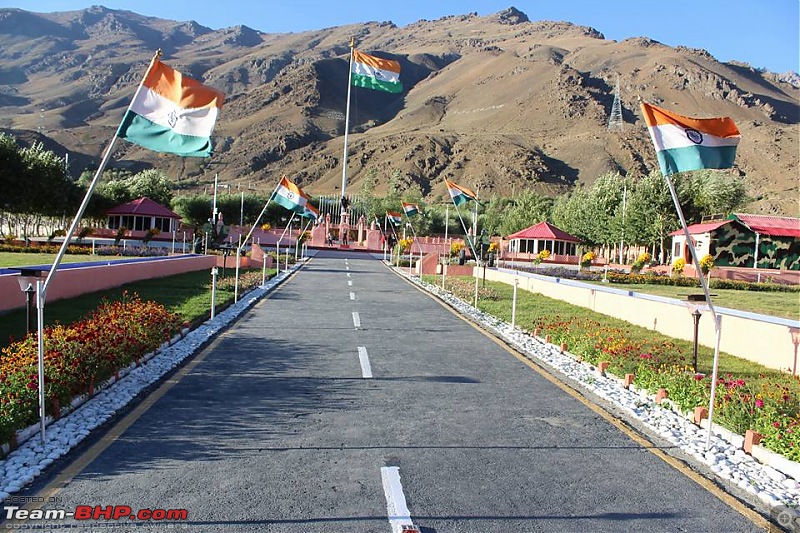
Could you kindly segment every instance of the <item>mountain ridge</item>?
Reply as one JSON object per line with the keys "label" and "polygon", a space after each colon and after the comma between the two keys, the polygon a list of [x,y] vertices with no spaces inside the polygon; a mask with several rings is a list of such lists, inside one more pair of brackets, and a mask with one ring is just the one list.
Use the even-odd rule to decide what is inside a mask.
{"label": "mountain ridge", "polygon": [[[706,50],[668,46],[643,36],[613,42],[594,28],[557,21],[535,21],[514,7],[485,17],[473,13],[419,21],[400,28],[390,22],[370,22],[295,33],[267,34],[243,25],[213,31],[193,21],[170,21],[97,6],[83,10],[44,14],[0,8],[0,127],[12,131],[40,131],[62,146],[96,161],[107,145],[156,47],[162,48],[167,64],[224,92],[228,95],[214,134],[216,154],[209,160],[196,160],[152,153],[127,143],[116,143],[114,165],[163,168],[182,189],[203,188],[217,172],[226,182],[268,192],[283,173],[313,194],[336,193],[341,183],[349,40],[353,36],[359,50],[400,61],[404,92],[398,95],[353,88],[348,153],[348,193],[357,192],[368,172],[378,171],[377,193],[385,192],[392,175],[405,187],[417,187],[433,202],[445,197],[444,176],[486,194],[512,194],[528,187],[548,195],[561,194],[580,184],[590,184],[602,173],[643,174],[657,167],[656,157],[637,107],[640,99],[692,116],[732,116],[743,134],[734,172],[743,175],[755,200],[750,211],[798,216],[798,135],[800,90],[783,75],[758,70],[739,62],[719,63]],[[619,134],[606,131],[618,74],[625,127]]]}

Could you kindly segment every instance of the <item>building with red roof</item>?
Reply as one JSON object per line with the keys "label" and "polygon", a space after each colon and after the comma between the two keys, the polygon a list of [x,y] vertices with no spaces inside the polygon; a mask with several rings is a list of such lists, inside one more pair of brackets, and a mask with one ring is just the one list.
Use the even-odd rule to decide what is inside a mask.
{"label": "building with red roof", "polygon": [[506,237],[510,241],[508,251],[512,253],[524,253],[537,254],[545,249],[549,250],[551,254],[572,256],[576,255],[576,245],[581,241],[576,237],[571,235],[547,222],[541,222]]}
{"label": "building with red roof", "polygon": [[[788,270],[800,270],[800,222],[798,218],[736,213],[725,219],[721,219],[690,225],[688,229],[699,257],[709,254],[713,257],[715,266],[743,267]],[[683,229],[670,233],[673,238],[672,249],[672,262],[683,257],[688,264],[692,260]]]}
{"label": "building with red roof", "polygon": [[144,232],[154,229],[167,233],[177,230],[181,216],[145,196],[136,200],[117,206],[107,211],[108,223],[108,228],[116,230],[123,228],[136,232]]}

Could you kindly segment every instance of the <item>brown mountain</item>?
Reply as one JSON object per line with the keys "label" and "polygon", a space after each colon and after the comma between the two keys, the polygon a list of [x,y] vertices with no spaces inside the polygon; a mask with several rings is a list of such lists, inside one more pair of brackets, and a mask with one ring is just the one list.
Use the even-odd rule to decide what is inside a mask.
{"label": "brown mountain", "polygon": [[[99,7],[78,11],[44,14],[0,8],[0,128],[41,133],[71,152],[76,174],[97,160],[112,136],[154,50],[162,48],[164,62],[228,94],[215,131],[216,154],[210,159],[186,159],[149,152],[122,141],[117,143],[112,165],[163,168],[184,188],[202,188],[218,172],[222,181],[268,192],[284,173],[314,194],[337,192],[341,182],[349,43],[352,36],[360,50],[400,61],[404,90],[400,95],[352,88],[347,190],[356,193],[369,168],[378,170],[377,192],[385,191],[391,175],[404,186],[415,184],[433,201],[445,194],[443,176],[479,190],[479,195],[510,194],[528,187],[554,196],[579,183],[590,183],[605,171],[639,174],[658,166],[638,105],[641,99],[693,116],[731,115],[742,132],[736,171],[745,176],[754,201],[751,211],[798,216],[799,96],[796,74],[779,75],[736,62],[720,63],[704,50],[665,46],[644,36],[613,42],[594,29],[563,22],[535,21],[513,8],[483,18],[473,14],[418,21],[401,29],[389,22],[372,22],[299,33],[265,34],[244,25],[215,31],[193,22],[175,22]],[[619,75],[624,124],[623,132],[608,132],[607,124]]]}

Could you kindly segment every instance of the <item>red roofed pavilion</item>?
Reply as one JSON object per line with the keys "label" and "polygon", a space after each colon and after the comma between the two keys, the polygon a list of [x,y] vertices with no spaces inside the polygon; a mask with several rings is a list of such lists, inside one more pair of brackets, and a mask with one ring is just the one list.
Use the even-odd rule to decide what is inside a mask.
{"label": "red roofed pavilion", "polygon": [[108,221],[108,228],[115,229],[122,227],[132,231],[147,231],[151,229],[157,229],[163,232],[171,232],[177,229],[181,216],[167,208],[146,197],[138,199],[116,207],[107,211]]}
{"label": "red roofed pavilion", "polygon": [[576,245],[580,242],[578,238],[569,234],[547,222],[542,222],[510,235],[506,239],[510,241],[509,246],[509,253],[527,253],[536,254],[546,249],[552,254],[572,256],[576,254]]}

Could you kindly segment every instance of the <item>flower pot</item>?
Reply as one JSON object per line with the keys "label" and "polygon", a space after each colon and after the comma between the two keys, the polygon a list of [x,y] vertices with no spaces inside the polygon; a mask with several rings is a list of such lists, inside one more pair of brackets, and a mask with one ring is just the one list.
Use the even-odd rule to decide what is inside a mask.
{"label": "flower pot", "polygon": [[632,373],[626,373],[624,379],[623,384],[624,388],[628,389],[633,383],[636,376]]}
{"label": "flower pot", "polygon": [[655,403],[660,405],[664,399],[667,399],[669,395],[668,396],[668,392],[666,389],[660,388],[662,389],[659,389],[655,397]]}
{"label": "flower pot", "polygon": [[533,334],[535,337],[539,337],[541,331],[539,327],[535,328]]}
{"label": "flower pot", "polygon": [[746,430],[743,446],[743,450],[748,454],[752,454],[752,450],[753,446],[758,445],[763,437],[763,435],[753,430]]}
{"label": "flower pot", "polygon": [[598,363],[598,369],[601,374],[605,374],[607,370],[610,365],[610,361],[602,361]]}
{"label": "flower pot", "polygon": [[548,345],[551,341],[551,334],[550,336],[549,334],[545,336],[545,343],[548,343]]}
{"label": "flower pot", "polygon": [[694,423],[699,426],[702,420],[708,418],[708,409],[703,406],[698,406],[694,408],[693,421]]}
{"label": "flower pot", "polygon": [[561,353],[567,352],[568,346],[566,342],[562,342],[560,346],[560,349]]}

